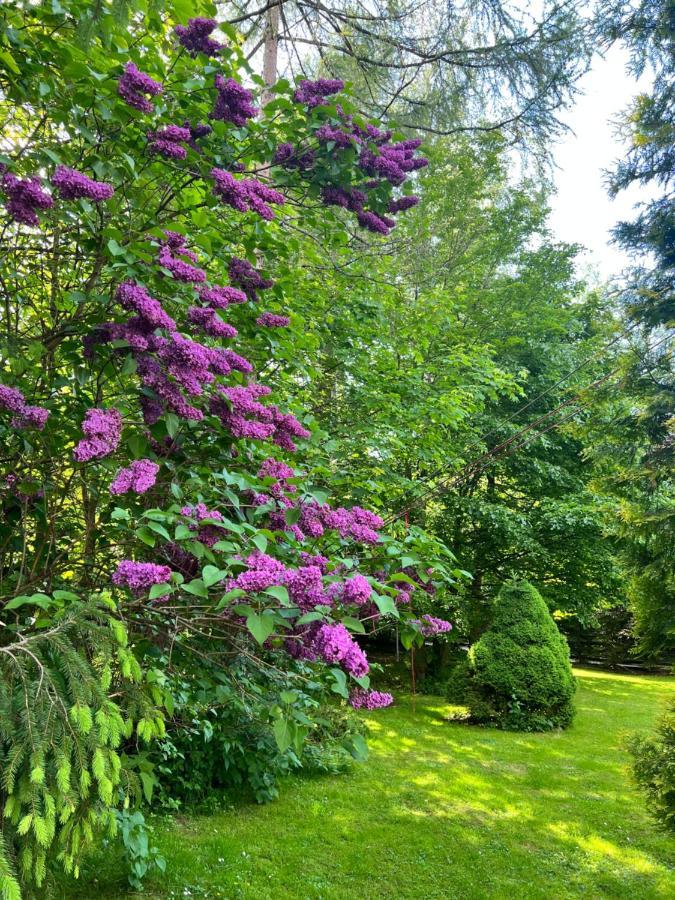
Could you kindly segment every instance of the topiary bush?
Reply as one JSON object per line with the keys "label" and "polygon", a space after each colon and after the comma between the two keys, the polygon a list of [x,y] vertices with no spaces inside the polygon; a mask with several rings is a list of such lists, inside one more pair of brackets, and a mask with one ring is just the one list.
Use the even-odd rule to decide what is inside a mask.
{"label": "topiary bush", "polygon": [[629,746],[634,758],[632,769],[635,780],[646,794],[648,808],[659,824],[668,831],[675,833],[675,701],[672,701],[667,712],[659,720],[654,735],[647,737],[634,736]]}
{"label": "topiary bush", "polygon": [[541,595],[528,582],[513,582],[504,586],[499,593],[491,626],[469,652],[466,669],[459,678],[452,679],[454,695],[463,683],[464,701],[471,711],[471,720],[481,723],[490,723],[510,730],[541,731],[569,725],[573,717],[572,700],[576,686],[569,659],[569,649],[565,639],[558,630]]}

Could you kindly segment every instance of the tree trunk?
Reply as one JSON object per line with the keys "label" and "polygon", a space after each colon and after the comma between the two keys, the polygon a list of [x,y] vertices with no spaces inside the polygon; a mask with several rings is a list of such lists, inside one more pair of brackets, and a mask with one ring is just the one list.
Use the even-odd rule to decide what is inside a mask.
{"label": "tree trunk", "polygon": [[263,59],[263,77],[266,87],[262,96],[262,106],[266,105],[273,97],[270,88],[276,83],[278,74],[278,44],[280,25],[281,0],[280,2],[272,6],[267,10],[264,40]]}

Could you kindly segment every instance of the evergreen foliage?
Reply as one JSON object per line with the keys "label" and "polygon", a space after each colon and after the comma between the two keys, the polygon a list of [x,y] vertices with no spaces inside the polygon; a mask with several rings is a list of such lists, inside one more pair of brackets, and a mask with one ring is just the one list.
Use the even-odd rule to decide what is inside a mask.
{"label": "evergreen foliage", "polygon": [[668,831],[675,832],[675,701],[672,701],[668,710],[659,721],[654,735],[647,737],[635,737],[632,741],[630,747],[634,757],[632,769],[635,780],[646,794],[648,806],[653,815],[662,827]]}
{"label": "evergreen foliage", "polygon": [[538,591],[527,582],[513,582],[504,586],[499,593],[491,626],[469,652],[465,672],[457,675],[454,684],[455,696],[464,677],[464,701],[469,707],[473,721],[493,724],[512,730],[537,731],[570,725],[573,715],[572,699],[576,686],[569,660],[569,649]]}
{"label": "evergreen foliage", "polygon": [[73,600],[60,618],[50,627],[17,631],[14,639],[0,647],[0,800],[3,812],[0,822],[0,896],[5,900],[21,897],[20,883],[43,889],[48,873],[48,863],[58,858],[66,872],[78,875],[81,854],[102,832],[112,836],[116,830],[115,807],[128,804],[137,792],[137,778],[124,767],[122,752],[123,743],[133,735],[146,741],[164,733],[163,719],[144,689],[142,672],[128,644],[123,623],[113,617],[109,599],[103,596],[86,603]]}

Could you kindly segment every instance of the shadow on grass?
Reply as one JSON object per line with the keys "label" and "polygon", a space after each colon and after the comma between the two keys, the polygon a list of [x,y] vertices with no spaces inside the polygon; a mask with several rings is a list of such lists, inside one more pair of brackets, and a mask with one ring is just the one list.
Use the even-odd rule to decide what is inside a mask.
{"label": "shadow on grass", "polygon": [[[627,777],[628,758],[622,746],[622,730],[648,728],[669,688],[665,680],[581,671],[577,721],[567,732],[518,734],[446,721],[451,707],[438,698],[417,697],[414,714],[410,697],[398,697],[396,707],[368,715],[372,760],[343,777],[305,775],[284,785],[280,800],[266,807],[247,806],[240,800],[211,815],[182,816],[158,824],[158,841],[170,864],[166,880],[157,884],[155,897],[331,898],[448,897],[607,897],[670,898],[669,864],[673,863],[672,844],[655,831]],[[62,897],[122,897],[119,861],[108,853],[91,861],[84,874],[90,881]]]}

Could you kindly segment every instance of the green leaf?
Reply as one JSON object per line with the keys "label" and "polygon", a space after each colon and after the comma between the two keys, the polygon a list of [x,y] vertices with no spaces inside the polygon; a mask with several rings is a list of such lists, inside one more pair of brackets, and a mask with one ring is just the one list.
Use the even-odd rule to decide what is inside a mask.
{"label": "green leaf", "polygon": [[351,737],[348,747],[349,751],[354,759],[364,762],[368,757],[368,748],[366,740],[362,735],[357,734]]}
{"label": "green leaf", "polygon": [[149,593],[149,600],[157,599],[158,597],[162,597],[172,592],[172,586],[167,583],[160,583],[152,586]]}
{"label": "green leaf", "polygon": [[112,255],[116,257],[124,254],[125,252],[124,248],[112,237],[107,243],[108,249]]}
{"label": "green leaf", "polygon": [[159,534],[168,540],[171,540],[171,536],[165,527],[159,523],[154,521],[148,521],[147,526],[149,528],[153,531]]}
{"label": "green leaf", "polygon": [[264,591],[264,593],[278,599],[282,603],[286,605],[290,602],[287,587],[279,585],[274,585]]}
{"label": "green leaf", "polygon": [[202,578],[205,585],[209,587],[224,579],[228,573],[224,570],[222,570],[215,566],[211,565],[207,565],[202,571]]}
{"label": "green leaf", "polygon": [[78,595],[72,592],[63,590],[53,590],[53,597],[58,600],[74,601],[78,601],[79,599]]}
{"label": "green leaf", "polygon": [[24,595],[16,596],[3,607],[6,611],[18,608],[25,605],[35,605],[47,611],[53,603],[52,599],[47,595],[41,593],[37,593],[32,595]]}
{"label": "green leaf", "polygon": [[180,425],[180,419],[176,414],[169,412],[164,415],[164,420],[167,432],[170,438],[174,438],[178,432]]}
{"label": "green leaf", "polygon": [[287,751],[293,742],[293,737],[294,727],[293,723],[285,719],[281,718],[276,720],[273,726],[273,732],[279,750],[283,753]]}
{"label": "green leaf", "polygon": [[338,694],[346,699],[350,695],[347,686],[347,678],[345,672],[338,668],[331,668],[331,673],[334,678],[334,684],[330,687],[333,692]]}
{"label": "green leaf", "polygon": [[248,615],[246,622],[247,628],[261,646],[272,633],[275,627],[275,620],[273,614],[265,613],[261,615],[254,613]]}
{"label": "green leaf", "polygon": [[301,509],[298,507],[291,507],[285,510],[285,519],[287,524],[291,525],[296,524],[299,520],[301,516]]}
{"label": "green leaf", "polygon": [[268,540],[266,536],[262,533],[258,533],[252,536],[252,541],[261,553],[264,553],[266,549],[268,544]]}
{"label": "green leaf", "polygon": [[354,617],[347,616],[341,619],[341,621],[344,626],[351,631],[356,633],[365,634],[365,628],[362,622]]}
{"label": "green leaf", "polygon": [[208,598],[208,591],[204,582],[200,579],[194,579],[187,584],[182,585],[182,590],[202,598]]}
{"label": "green leaf", "polygon": [[379,610],[382,615],[392,615],[400,619],[400,613],[393,600],[390,596],[373,594],[373,598]]}

